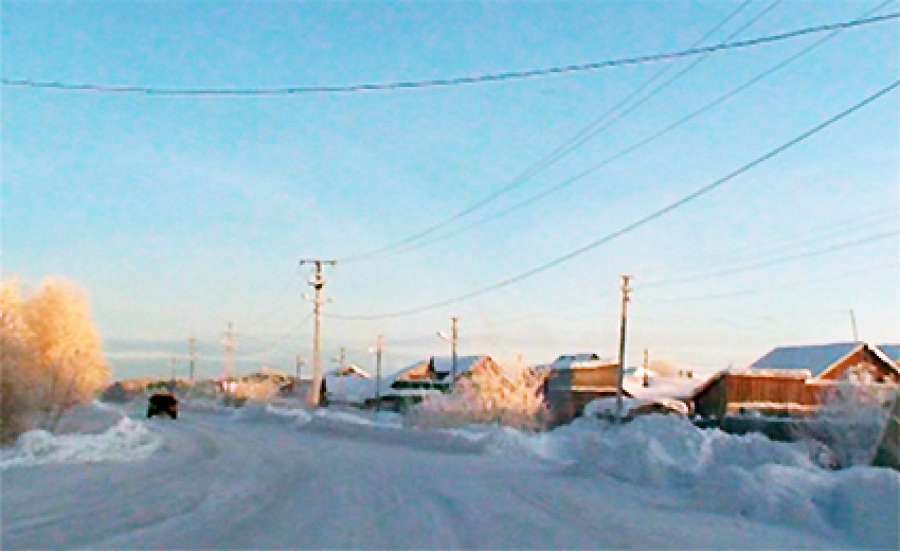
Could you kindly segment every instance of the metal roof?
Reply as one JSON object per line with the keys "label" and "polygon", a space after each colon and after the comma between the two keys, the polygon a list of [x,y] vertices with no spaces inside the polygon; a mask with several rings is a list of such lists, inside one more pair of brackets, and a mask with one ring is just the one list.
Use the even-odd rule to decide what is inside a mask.
{"label": "metal roof", "polygon": [[[809,370],[813,377],[817,377],[834,364],[859,347],[867,344],[862,342],[844,342],[827,344],[779,347],[772,350],[752,364],[750,367],[756,369],[776,369]],[[900,345],[871,345],[876,351],[880,350],[896,362],[900,353]]]}

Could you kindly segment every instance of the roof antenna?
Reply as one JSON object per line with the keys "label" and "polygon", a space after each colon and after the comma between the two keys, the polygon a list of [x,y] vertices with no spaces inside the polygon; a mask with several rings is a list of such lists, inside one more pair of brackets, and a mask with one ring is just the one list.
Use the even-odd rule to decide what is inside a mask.
{"label": "roof antenna", "polygon": [[850,319],[852,330],[853,338],[853,342],[859,342],[857,324],[855,314],[852,308],[849,311]]}

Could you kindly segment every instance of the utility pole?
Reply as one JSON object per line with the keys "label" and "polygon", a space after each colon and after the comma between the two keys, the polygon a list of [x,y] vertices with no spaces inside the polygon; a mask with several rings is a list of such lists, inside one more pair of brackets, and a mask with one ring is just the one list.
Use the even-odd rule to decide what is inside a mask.
{"label": "utility pole", "polygon": [[195,380],[195,369],[197,350],[197,345],[198,339],[193,336],[188,340],[189,346],[189,381],[193,384]]}
{"label": "utility pole", "polygon": [[296,357],[296,361],[295,365],[296,369],[296,378],[297,390],[299,387],[301,376],[301,366],[305,363],[301,355],[297,353]]}
{"label": "utility pole", "polygon": [[322,295],[322,289],[325,284],[325,278],[323,272],[323,265],[335,266],[336,261],[332,260],[310,259],[301,259],[299,265],[314,264],[315,270],[308,280],[309,285],[316,291],[313,301],[314,327],[313,344],[313,379],[309,399],[310,403],[314,406],[318,406],[320,401],[320,394],[322,382],[321,359],[321,309],[324,302]]}
{"label": "utility pole", "polygon": [[643,387],[649,387],[650,380],[649,373],[649,349],[645,347],[643,358]]}
{"label": "utility pole", "polygon": [[853,309],[849,310],[852,331],[854,343],[859,341],[858,335],[857,324],[855,314]]}
{"label": "utility pole", "polygon": [[616,394],[616,423],[621,425],[622,417],[622,399],[623,383],[625,364],[625,348],[627,321],[627,306],[630,301],[630,293],[632,289],[629,286],[631,276],[627,275],[623,275],[621,288],[622,294],[621,317],[619,352],[619,361]]}
{"label": "utility pole", "polygon": [[224,375],[226,380],[232,376],[234,363],[235,333],[233,327],[233,322],[228,322],[228,328],[221,342],[224,350]]}
{"label": "utility pole", "polygon": [[344,370],[346,354],[346,349],[342,346],[340,350],[338,361],[339,361],[338,372],[338,380],[340,384],[339,390],[342,397],[342,399],[346,399],[344,376]]}
{"label": "utility pole", "polygon": [[452,384],[455,382],[457,370],[457,350],[458,332],[457,325],[458,317],[451,317],[451,378],[450,383]]}
{"label": "utility pole", "polygon": [[378,335],[376,343],[376,394],[375,396],[376,412],[380,412],[381,380],[382,357],[383,339],[383,335]]}

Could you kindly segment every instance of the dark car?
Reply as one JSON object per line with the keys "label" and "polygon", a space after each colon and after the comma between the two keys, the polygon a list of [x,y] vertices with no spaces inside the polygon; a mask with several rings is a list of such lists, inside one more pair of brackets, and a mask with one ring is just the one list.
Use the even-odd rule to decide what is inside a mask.
{"label": "dark car", "polygon": [[168,414],[173,419],[177,419],[178,412],[177,407],[178,402],[176,397],[170,393],[154,393],[149,399],[147,417],[151,418],[156,415]]}

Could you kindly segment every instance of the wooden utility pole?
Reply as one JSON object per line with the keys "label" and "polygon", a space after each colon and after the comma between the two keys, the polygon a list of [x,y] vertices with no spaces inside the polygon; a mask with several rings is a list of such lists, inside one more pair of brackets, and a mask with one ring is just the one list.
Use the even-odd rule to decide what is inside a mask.
{"label": "wooden utility pole", "polygon": [[314,328],[313,343],[313,374],[312,387],[309,394],[309,401],[314,406],[318,406],[321,398],[322,373],[321,366],[321,309],[324,303],[322,291],[326,281],[323,272],[323,265],[329,265],[334,266],[337,262],[333,260],[309,259],[301,259],[299,265],[313,264],[315,269],[313,273],[308,280],[308,284],[314,289],[315,293],[313,300]]}
{"label": "wooden utility pole", "polygon": [[625,362],[625,348],[627,321],[627,307],[630,300],[630,293],[632,289],[629,286],[631,276],[627,275],[623,275],[621,288],[622,294],[621,317],[619,348],[618,376],[617,380],[616,397],[616,423],[621,423],[622,419],[622,399]]}
{"label": "wooden utility pole", "polygon": [[198,339],[193,336],[188,340],[189,346],[189,379],[192,384],[195,380],[195,369],[197,353],[197,345]]}
{"label": "wooden utility pole", "polygon": [[451,317],[451,375],[450,382],[452,385],[455,381],[457,372],[457,351],[458,331],[457,327],[458,317]]}
{"label": "wooden utility pole", "polygon": [[381,383],[382,354],[383,342],[383,335],[378,335],[376,343],[376,392],[375,396],[376,412],[380,411]]}
{"label": "wooden utility pole", "polygon": [[226,381],[232,376],[234,363],[235,333],[233,327],[233,322],[228,322],[228,328],[221,342],[224,350],[224,373]]}
{"label": "wooden utility pole", "polygon": [[857,324],[855,314],[853,309],[850,309],[849,312],[850,318],[853,337],[853,342],[859,342],[858,332],[857,328]]}
{"label": "wooden utility pole", "polygon": [[346,360],[346,349],[342,346],[340,349],[338,361],[339,362],[338,371],[339,390],[341,398],[345,401],[346,397],[344,375],[344,368]]}

